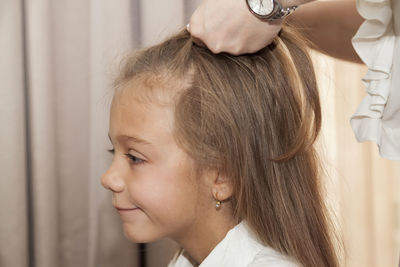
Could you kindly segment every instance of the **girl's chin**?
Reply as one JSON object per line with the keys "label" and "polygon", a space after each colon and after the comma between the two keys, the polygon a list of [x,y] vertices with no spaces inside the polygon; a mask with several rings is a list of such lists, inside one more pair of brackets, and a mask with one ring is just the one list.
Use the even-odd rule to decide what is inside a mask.
{"label": "girl's chin", "polygon": [[124,236],[130,241],[134,243],[148,243],[156,241],[162,238],[163,237],[159,237],[148,231],[144,230],[137,229],[129,225],[125,224],[123,224],[123,228]]}

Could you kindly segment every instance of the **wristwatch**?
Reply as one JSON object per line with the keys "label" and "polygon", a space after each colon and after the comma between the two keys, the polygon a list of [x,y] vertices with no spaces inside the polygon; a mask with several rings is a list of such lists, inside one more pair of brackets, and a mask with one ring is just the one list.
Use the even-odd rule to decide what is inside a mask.
{"label": "wristwatch", "polygon": [[297,6],[285,7],[284,9],[281,5],[277,0],[246,0],[247,5],[250,11],[257,17],[262,20],[269,21],[271,21],[279,19],[287,16],[297,8]]}

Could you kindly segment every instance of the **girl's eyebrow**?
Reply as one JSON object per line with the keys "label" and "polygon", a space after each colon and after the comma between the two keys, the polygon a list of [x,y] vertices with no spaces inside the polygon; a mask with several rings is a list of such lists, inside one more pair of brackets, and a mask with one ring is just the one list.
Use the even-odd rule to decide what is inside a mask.
{"label": "girl's eyebrow", "polygon": [[[129,139],[127,140],[132,141],[138,144],[147,145],[151,145],[151,143],[143,139],[137,138],[139,137],[125,135],[121,135],[118,137]],[[110,140],[111,143],[113,143],[113,142],[109,134],[108,135],[108,136]]]}

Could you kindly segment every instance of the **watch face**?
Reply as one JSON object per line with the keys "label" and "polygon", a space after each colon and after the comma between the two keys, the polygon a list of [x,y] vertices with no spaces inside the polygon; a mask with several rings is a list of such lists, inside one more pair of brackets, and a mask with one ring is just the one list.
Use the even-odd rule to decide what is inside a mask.
{"label": "watch face", "polygon": [[250,8],[252,9],[252,11],[259,15],[263,16],[270,15],[274,8],[274,5],[273,0],[247,0]]}

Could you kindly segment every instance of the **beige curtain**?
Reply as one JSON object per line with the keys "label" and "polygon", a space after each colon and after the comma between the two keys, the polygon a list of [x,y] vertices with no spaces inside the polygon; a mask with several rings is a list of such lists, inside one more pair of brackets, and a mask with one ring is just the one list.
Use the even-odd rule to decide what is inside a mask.
{"label": "beige curtain", "polygon": [[[200,0],[141,1],[135,0],[108,1],[104,0],[35,0],[0,0],[0,241],[0,266],[26,267],[83,266],[139,266],[139,248],[125,240],[119,219],[111,207],[110,196],[100,185],[100,177],[112,159],[105,151],[110,148],[107,136],[110,93],[110,82],[119,58],[128,50],[156,43],[169,34],[186,25],[192,12]],[[325,120],[324,131],[320,144],[328,175],[327,196],[338,217],[347,251],[347,266],[394,266],[399,257],[400,245],[399,216],[400,204],[400,164],[380,159],[373,144],[357,144],[350,129],[349,118],[365,92],[360,81],[365,69],[316,55]],[[146,245],[147,266],[165,266],[176,248],[172,242],[165,240]]]}

